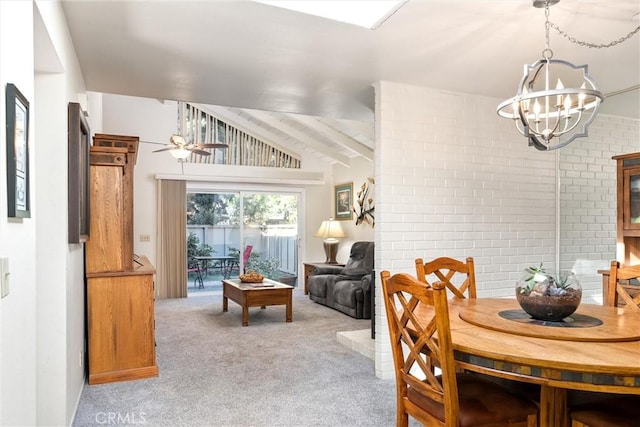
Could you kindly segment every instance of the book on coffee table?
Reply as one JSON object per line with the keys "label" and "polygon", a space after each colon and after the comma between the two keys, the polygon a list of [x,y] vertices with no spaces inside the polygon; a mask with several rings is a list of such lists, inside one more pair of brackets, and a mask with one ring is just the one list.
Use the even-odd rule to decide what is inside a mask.
{"label": "book on coffee table", "polygon": [[258,288],[267,287],[274,287],[274,285],[273,283],[261,282],[254,283],[250,282],[241,282],[244,284],[249,286]]}

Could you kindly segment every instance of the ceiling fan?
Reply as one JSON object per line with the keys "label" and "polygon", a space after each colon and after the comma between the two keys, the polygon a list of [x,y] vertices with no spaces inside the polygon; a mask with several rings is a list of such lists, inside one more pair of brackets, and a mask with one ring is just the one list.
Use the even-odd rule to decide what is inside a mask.
{"label": "ceiling fan", "polygon": [[203,150],[205,149],[219,148],[223,149],[228,148],[229,145],[217,143],[193,143],[188,141],[182,136],[174,133],[170,138],[170,144],[167,144],[167,147],[153,151],[153,153],[168,151],[177,159],[184,159],[192,153],[207,156],[212,154],[208,151]]}

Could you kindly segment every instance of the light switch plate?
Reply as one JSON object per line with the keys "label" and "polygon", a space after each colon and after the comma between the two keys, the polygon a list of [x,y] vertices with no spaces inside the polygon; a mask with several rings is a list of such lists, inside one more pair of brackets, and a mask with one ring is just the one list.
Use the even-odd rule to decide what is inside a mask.
{"label": "light switch plate", "polygon": [[8,296],[10,288],[9,283],[9,274],[10,276],[9,267],[9,257],[0,257],[0,278],[1,298]]}

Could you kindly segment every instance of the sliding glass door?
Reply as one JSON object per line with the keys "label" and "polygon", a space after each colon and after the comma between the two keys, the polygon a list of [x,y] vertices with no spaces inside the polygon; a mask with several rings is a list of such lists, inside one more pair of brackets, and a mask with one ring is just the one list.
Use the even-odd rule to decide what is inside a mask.
{"label": "sliding glass door", "polygon": [[241,206],[243,218],[243,240],[245,248],[251,245],[251,252],[244,269],[255,271],[271,279],[289,284],[295,284],[297,275],[298,253],[298,195],[271,193],[248,193],[242,193]]}
{"label": "sliding glass door", "polygon": [[298,274],[298,220],[299,194],[294,193],[251,191],[242,192],[208,191],[199,190],[187,192],[187,255],[194,259],[208,258],[204,269],[205,281],[218,281],[226,277],[236,277],[244,271],[256,271],[271,279],[295,285]]}

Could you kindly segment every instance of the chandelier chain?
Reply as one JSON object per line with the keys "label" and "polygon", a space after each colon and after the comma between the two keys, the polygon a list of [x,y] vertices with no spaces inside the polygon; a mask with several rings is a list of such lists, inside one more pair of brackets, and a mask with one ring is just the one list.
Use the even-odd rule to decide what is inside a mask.
{"label": "chandelier chain", "polygon": [[543,52],[543,57],[548,60],[553,57],[553,52],[550,48],[550,39],[549,32],[551,24],[549,20],[549,0],[545,4],[545,42],[546,40],[545,48]]}
{"label": "chandelier chain", "polygon": [[640,26],[636,27],[633,31],[629,32],[626,36],[621,37],[618,39],[608,43],[604,44],[600,44],[582,41],[570,36],[557,25],[549,21],[548,24],[551,28],[555,29],[558,33],[571,42],[580,46],[599,49],[612,47],[625,41],[629,39],[633,36],[640,31]]}

